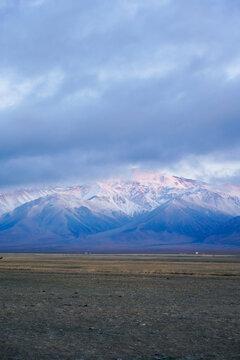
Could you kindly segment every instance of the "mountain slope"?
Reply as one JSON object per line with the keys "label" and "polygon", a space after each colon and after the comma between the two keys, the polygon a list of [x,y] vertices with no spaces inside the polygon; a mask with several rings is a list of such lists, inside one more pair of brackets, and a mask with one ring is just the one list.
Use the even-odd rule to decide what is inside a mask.
{"label": "mountain slope", "polygon": [[[25,249],[72,248],[134,248],[138,249],[147,247],[152,248],[165,245],[178,246],[182,245],[201,244],[206,246],[213,244],[221,244],[221,239],[224,235],[226,245],[228,237],[232,239],[229,243],[230,246],[239,246],[238,237],[231,234],[231,229],[237,226],[237,221],[232,223],[233,219],[240,215],[240,200],[235,189],[228,193],[202,182],[156,173],[135,174],[132,180],[125,181],[112,179],[92,184],[31,192],[26,192],[23,197],[19,192],[12,196],[13,200],[0,203],[0,212],[5,212],[0,219],[0,249],[21,247]],[[2,199],[8,199],[10,194],[2,194]],[[233,234],[237,234],[238,228],[235,229]]]}
{"label": "mountain slope", "polygon": [[17,207],[22,205],[28,202],[32,201],[41,197],[47,196],[61,190],[58,188],[54,188],[56,189],[52,189],[28,190],[24,190],[18,191],[11,193],[0,193],[0,216],[3,214],[13,210]]}
{"label": "mountain slope", "polygon": [[218,229],[215,234],[206,238],[205,243],[208,244],[219,244],[222,246],[233,246],[240,247],[240,216],[239,216],[232,218],[228,221],[222,224],[221,225]]}
{"label": "mountain slope", "polygon": [[9,246],[9,241],[29,241],[29,239],[40,246],[43,238],[52,239],[57,238],[60,243],[81,237],[84,238],[88,235],[112,229],[120,226],[128,221],[128,216],[124,214],[112,212],[110,216],[103,212],[93,211],[89,208],[85,206],[83,201],[81,206],[77,207],[66,206],[66,199],[62,199],[59,195],[54,195],[41,198],[17,207],[13,212],[5,214],[1,219],[0,226],[0,239],[3,246],[5,240],[5,245]]}
{"label": "mountain slope", "polygon": [[102,233],[92,238],[102,239],[113,247],[117,245],[119,248],[127,246],[129,247],[138,248],[139,244],[142,246],[154,247],[159,246],[169,246],[183,244],[188,245],[198,243],[203,243],[205,238],[211,234],[215,234],[219,227],[231,218],[230,215],[216,211],[208,210],[197,205],[183,201],[174,199],[169,201],[150,212],[142,215],[120,228]]}

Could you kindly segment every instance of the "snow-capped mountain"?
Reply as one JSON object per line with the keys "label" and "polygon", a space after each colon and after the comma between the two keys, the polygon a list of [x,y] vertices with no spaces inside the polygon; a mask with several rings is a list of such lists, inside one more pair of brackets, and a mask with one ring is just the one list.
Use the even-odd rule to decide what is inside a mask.
{"label": "snow-capped mountain", "polygon": [[[212,243],[227,247],[227,234],[224,235],[224,242],[216,240],[221,236],[219,232],[222,227],[230,221],[240,215],[240,192],[237,187],[233,188],[226,186],[217,188],[202,182],[159,173],[135,173],[130,180],[111,179],[90,184],[33,191],[24,191],[0,195],[0,249],[56,249],[115,249],[126,249],[157,248],[173,246],[191,246],[191,244],[204,244],[209,247]],[[236,246],[240,245],[235,241]]]}

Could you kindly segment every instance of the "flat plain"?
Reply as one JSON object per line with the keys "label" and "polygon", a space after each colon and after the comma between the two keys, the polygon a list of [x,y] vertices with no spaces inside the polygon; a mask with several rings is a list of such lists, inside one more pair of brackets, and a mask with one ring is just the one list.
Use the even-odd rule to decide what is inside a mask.
{"label": "flat plain", "polygon": [[98,360],[188,360],[213,359],[224,360],[240,359],[240,256],[226,255],[100,255],[0,254],[0,302],[0,359],[27,360],[41,359]]}

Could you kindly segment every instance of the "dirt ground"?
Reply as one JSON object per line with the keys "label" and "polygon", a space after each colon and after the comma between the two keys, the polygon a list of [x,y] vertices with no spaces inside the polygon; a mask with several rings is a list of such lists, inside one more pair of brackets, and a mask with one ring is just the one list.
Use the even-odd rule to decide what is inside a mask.
{"label": "dirt ground", "polygon": [[39,359],[100,360],[188,360],[213,359],[240,360],[240,256],[116,255],[54,255],[0,254],[3,258],[0,262],[0,359],[29,360]]}

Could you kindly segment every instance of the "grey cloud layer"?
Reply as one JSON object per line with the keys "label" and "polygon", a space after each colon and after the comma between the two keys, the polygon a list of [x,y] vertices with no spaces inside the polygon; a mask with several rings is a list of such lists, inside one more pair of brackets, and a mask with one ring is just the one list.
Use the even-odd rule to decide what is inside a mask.
{"label": "grey cloud layer", "polygon": [[4,0],[0,4],[0,181],[1,185],[64,180],[73,177],[80,179],[110,174],[136,164],[141,166],[164,167],[170,164],[174,166],[187,157],[214,156],[218,159],[237,160],[239,155],[240,113],[239,97],[240,83],[240,6],[237,0],[147,0],[121,0],[117,1],[103,0],[83,1],[67,0]]}

